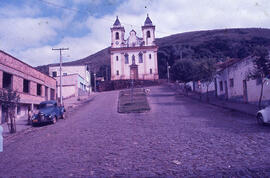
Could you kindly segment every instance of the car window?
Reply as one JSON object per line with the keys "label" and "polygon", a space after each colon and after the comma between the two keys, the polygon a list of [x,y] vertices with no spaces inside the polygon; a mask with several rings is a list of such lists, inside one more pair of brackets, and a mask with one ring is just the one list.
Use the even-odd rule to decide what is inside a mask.
{"label": "car window", "polygon": [[40,109],[44,108],[53,107],[55,105],[51,103],[47,103],[45,104],[40,104],[39,107]]}

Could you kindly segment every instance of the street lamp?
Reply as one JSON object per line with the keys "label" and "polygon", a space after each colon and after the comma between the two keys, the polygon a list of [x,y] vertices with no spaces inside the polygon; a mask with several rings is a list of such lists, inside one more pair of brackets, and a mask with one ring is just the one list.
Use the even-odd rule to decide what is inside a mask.
{"label": "street lamp", "polygon": [[167,79],[169,84],[170,80],[170,73],[169,75],[170,66],[168,65],[168,61],[167,64]]}
{"label": "street lamp", "polygon": [[91,63],[89,63],[88,62],[87,67],[89,74],[89,95],[90,95],[92,90],[91,81]]}
{"label": "street lamp", "polygon": [[94,90],[96,93],[96,73],[94,73]]}

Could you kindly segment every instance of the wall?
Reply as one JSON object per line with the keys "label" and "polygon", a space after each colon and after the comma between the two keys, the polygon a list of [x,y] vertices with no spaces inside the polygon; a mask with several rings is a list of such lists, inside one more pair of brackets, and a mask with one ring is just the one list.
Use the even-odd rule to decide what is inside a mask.
{"label": "wall", "polygon": [[[200,84],[200,88],[198,82],[196,82],[195,81],[194,86],[192,82],[189,82],[189,87],[190,85],[191,89],[196,91],[197,92],[206,93],[207,91],[207,83],[205,82],[201,82]],[[213,81],[209,84],[208,88],[208,92],[212,92],[215,91],[215,85]],[[195,87],[195,88],[192,87],[196,86]]]}
{"label": "wall", "polygon": [[[64,99],[66,98],[75,96],[76,90],[76,86],[63,86],[62,90],[63,94],[62,95]],[[60,88],[58,89],[60,90]],[[58,92],[60,93],[60,91]]]}
{"label": "wall", "polygon": [[[249,80],[247,84],[248,88],[247,90],[248,92],[248,101],[252,103],[257,103],[259,100],[261,88],[261,85],[257,85],[257,84],[256,80],[250,80],[250,82]],[[265,105],[270,105],[270,81],[268,80],[264,85],[264,87],[262,99],[263,103],[265,103]]]}

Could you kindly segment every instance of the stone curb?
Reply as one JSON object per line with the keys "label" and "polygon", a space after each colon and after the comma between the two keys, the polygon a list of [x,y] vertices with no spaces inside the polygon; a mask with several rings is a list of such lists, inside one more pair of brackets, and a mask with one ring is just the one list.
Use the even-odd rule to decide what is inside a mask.
{"label": "stone curb", "polygon": [[179,94],[178,92],[178,95],[182,95],[188,98],[192,98],[191,99],[197,100],[205,104],[207,104],[219,107],[233,111],[238,112],[252,116],[256,116],[256,113],[252,113],[245,111],[235,108],[228,107],[223,105],[218,104],[210,101],[211,102],[207,102],[199,99],[195,97],[189,96],[183,95],[185,94]]}

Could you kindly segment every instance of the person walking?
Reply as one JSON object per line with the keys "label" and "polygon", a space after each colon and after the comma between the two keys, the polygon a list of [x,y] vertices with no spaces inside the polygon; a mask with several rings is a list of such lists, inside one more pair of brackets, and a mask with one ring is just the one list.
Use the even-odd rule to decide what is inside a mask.
{"label": "person walking", "polygon": [[33,115],[33,113],[30,106],[28,108],[28,125],[31,125],[31,119]]}

